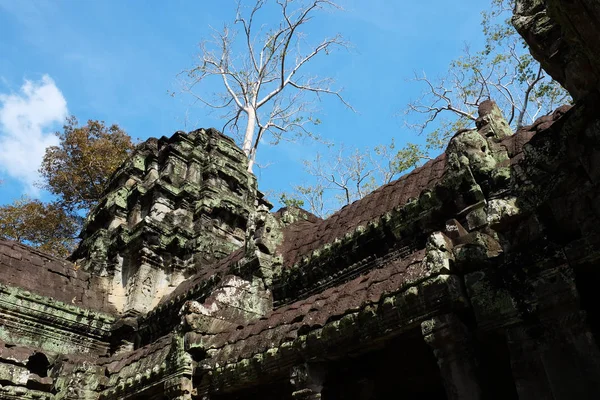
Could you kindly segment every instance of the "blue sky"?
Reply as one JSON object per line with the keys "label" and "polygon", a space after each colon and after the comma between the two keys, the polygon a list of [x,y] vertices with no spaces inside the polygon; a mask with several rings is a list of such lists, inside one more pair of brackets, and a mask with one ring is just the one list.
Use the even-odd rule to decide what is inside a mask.
{"label": "blue sky", "polygon": [[[35,189],[36,171],[45,147],[56,143],[52,133],[60,127],[66,115],[74,115],[81,121],[96,119],[119,124],[134,138],[169,136],[177,130],[190,130],[200,127],[221,127],[224,123],[208,110],[191,104],[193,100],[183,95],[169,96],[168,91],[178,91],[177,74],[192,65],[198,53],[198,43],[209,35],[211,27],[219,28],[235,15],[235,2],[231,0],[173,0],[169,1],[115,0],[0,0],[0,179],[4,182],[0,187],[0,204],[8,203],[25,194],[48,200],[48,195]],[[315,37],[339,33],[353,45],[349,51],[339,51],[314,62],[311,72],[333,77],[346,98],[358,112],[353,113],[331,98],[319,103],[321,123],[315,131],[325,139],[351,147],[362,147],[388,143],[393,137],[399,144],[420,139],[404,127],[401,112],[409,101],[418,96],[422,88],[415,83],[407,81],[415,71],[426,71],[429,76],[444,74],[450,60],[458,56],[466,42],[475,47],[481,44],[480,13],[487,2],[464,0],[457,2],[426,0],[419,2],[343,0],[339,3],[346,11],[321,14],[307,28],[307,33]],[[261,191],[290,191],[290,185],[310,181],[302,167],[302,160],[312,158],[316,147],[308,143],[285,143],[276,147],[263,147],[259,152],[259,162],[271,166],[256,170]]]}

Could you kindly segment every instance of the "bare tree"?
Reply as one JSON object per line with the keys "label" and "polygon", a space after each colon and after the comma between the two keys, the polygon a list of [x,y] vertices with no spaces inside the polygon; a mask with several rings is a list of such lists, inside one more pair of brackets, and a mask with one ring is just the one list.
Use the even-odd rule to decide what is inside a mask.
{"label": "bare tree", "polygon": [[286,193],[281,195],[280,200],[287,205],[302,205],[307,207],[309,211],[320,217],[325,217],[342,206],[348,204],[363,197],[381,185],[386,184],[398,177],[400,173],[418,165],[427,158],[418,146],[410,143],[398,151],[393,141],[388,145],[380,145],[371,150],[367,148],[363,150],[355,149],[349,150],[342,145],[325,156],[319,153],[315,156],[314,160],[304,162],[304,166],[307,173],[314,178],[314,184],[294,185],[292,194]]}
{"label": "bare tree", "polygon": [[438,151],[446,146],[450,137],[457,131],[474,125],[479,104],[483,101],[491,98],[495,100],[515,129],[535,120],[539,115],[550,112],[557,106],[570,100],[567,92],[548,77],[522,44],[522,40],[512,26],[509,19],[515,0],[491,0],[491,10],[483,13],[482,26],[486,44],[482,50],[474,52],[466,45],[463,55],[451,62],[448,74],[438,79],[432,79],[425,74],[415,74],[414,79],[425,88],[422,96],[407,106],[407,113],[418,120],[408,125],[421,133],[428,130],[425,144],[407,143],[404,147],[397,149],[394,144],[349,153],[341,151],[324,159],[322,155],[305,164],[307,172],[315,178],[317,184],[296,186],[293,193],[281,199],[302,200],[315,214],[324,215],[363,196],[380,185],[387,183],[402,173],[430,159],[429,154]]}
{"label": "bare tree", "polygon": [[314,161],[309,161],[305,162],[305,167],[308,173],[317,178],[318,183],[324,188],[341,192],[336,196],[339,202],[343,204],[349,204],[353,201],[363,197],[368,191],[375,169],[369,162],[368,154],[361,152],[357,149],[347,155],[342,146],[336,156],[332,157],[327,161],[323,161],[322,156],[317,154]]}
{"label": "bare tree", "polygon": [[[305,74],[305,66],[318,55],[330,53],[334,48],[347,47],[340,35],[325,38],[315,43],[308,43],[307,37],[301,29],[313,19],[316,12],[325,8],[340,9],[330,0],[313,0],[307,3],[290,0],[256,0],[252,8],[246,9],[239,2],[233,29],[226,25],[221,32],[215,31],[212,40],[201,42],[198,64],[185,71],[184,91],[192,94],[197,101],[210,108],[223,111],[224,123],[223,130],[229,129],[242,141],[242,148],[249,160],[249,172],[253,168],[258,147],[266,134],[270,134],[270,142],[274,144],[300,136],[314,136],[306,125],[319,122],[312,117],[315,110],[307,95],[319,96],[324,94],[334,96],[351,109],[338,90],[333,89],[333,79],[328,77],[323,78]],[[223,90],[210,96],[197,91],[200,84],[206,82],[211,77],[219,80]],[[275,26],[269,26],[265,21],[261,21],[261,12],[272,7],[282,16]],[[244,50],[237,53],[234,49],[239,43],[237,34],[241,34],[241,46]]]}
{"label": "bare tree", "polygon": [[482,26],[486,44],[483,49],[474,53],[466,45],[462,56],[451,62],[448,74],[437,79],[432,79],[424,73],[415,75],[413,80],[422,84],[424,88],[422,96],[408,105],[406,113],[417,117],[418,122],[408,124],[419,133],[426,131],[435,120],[437,128],[429,133],[427,140],[429,149],[437,149],[445,145],[449,136],[459,129],[472,126],[476,118],[477,108],[482,101],[489,99],[495,100],[514,129],[518,129],[527,123],[531,123],[539,116],[550,112],[559,105],[569,101],[568,93],[548,76],[544,72],[540,65],[528,52],[521,38],[514,29],[509,19],[515,0],[492,0],[492,8],[483,14]]}
{"label": "bare tree", "polygon": [[321,218],[326,217],[330,212],[326,203],[325,190],[327,189],[319,182],[311,185],[293,185],[293,193],[281,193],[280,198],[280,202],[286,206],[302,207],[306,208],[315,215]]}

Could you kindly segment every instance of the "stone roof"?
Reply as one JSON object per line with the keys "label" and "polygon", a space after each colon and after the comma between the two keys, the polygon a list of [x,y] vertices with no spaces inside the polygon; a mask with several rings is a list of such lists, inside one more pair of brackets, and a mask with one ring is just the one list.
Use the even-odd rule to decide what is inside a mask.
{"label": "stone roof", "polygon": [[[290,267],[303,256],[345,234],[354,231],[357,227],[377,218],[396,207],[405,203],[411,198],[416,198],[424,190],[432,187],[442,179],[446,164],[446,158],[443,154],[396,180],[379,188],[365,197],[343,208],[328,218],[324,220],[302,210],[307,215],[297,221],[286,226],[283,231],[285,237],[277,250],[284,257],[284,267]],[[210,279],[214,279],[225,274],[239,261],[245,256],[244,249],[239,249],[211,266],[204,266],[195,274],[181,283],[173,292],[161,300],[160,305],[148,315],[149,319],[167,309],[172,311],[181,307],[184,301],[193,296],[191,292],[199,288],[204,288],[204,284]],[[275,217],[282,216],[284,209],[274,213]]]}
{"label": "stone roof", "polygon": [[[342,317],[381,301],[383,297],[400,291],[407,286],[432,275],[422,267],[425,249],[413,249],[409,255],[403,254],[390,260],[380,260],[379,266],[359,276],[310,296],[276,308],[262,318],[239,326],[236,330],[218,334],[203,340],[203,344],[212,356],[208,361],[211,368],[237,362],[280,346]],[[365,197],[343,208],[325,220],[314,218],[298,221],[284,228],[284,240],[278,249],[284,257],[284,268],[290,268],[301,258],[335,239],[355,230],[357,226],[363,225],[404,204],[411,198],[417,198],[423,190],[432,188],[441,181],[446,170],[446,154],[442,154],[399,179],[381,187]],[[516,133],[501,140],[497,145],[508,152],[510,166],[518,163],[523,157],[523,148],[538,131],[546,130],[569,110],[570,106],[563,106],[550,115],[542,117],[533,124],[522,128]]]}
{"label": "stone roof", "polygon": [[[117,176],[95,223],[92,217],[77,261],[93,274],[83,273],[79,264],[56,259],[14,242],[0,241],[0,398],[22,399],[85,398],[105,400],[143,398],[288,398],[295,397],[384,398],[397,394],[398,387],[414,386],[407,396],[422,395],[424,386],[436,387],[436,399],[446,387],[447,397],[522,398],[541,391],[551,397],[595,398],[600,370],[597,334],[600,318],[595,301],[600,253],[600,187],[600,120],[598,116],[597,69],[587,70],[597,45],[580,48],[599,35],[580,20],[582,5],[556,1],[546,14],[540,2],[519,2],[515,26],[526,33],[547,72],[559,79],[578,101],[571,111],[565,106],[514,133],[492,100],[482,102],[475,129],[456,132],[444,154],[323,220],[295,209],[273,213],[256,188],[255,176],[247,174],[244,152],[212,130],[202,130],[149,142]],[[547,14],[575,15],[555,23]],[[118,313],[106,303],[111,298],[121,306]],[[413,373],[419,376],[419,385],[412,385]],[[551,37],[561,34],[558,46]]]}
{"label": "stone roof", "polygon": [[[97,325],[94,339],[88,344],[103,380],[98,389],[108,399],[135,392],[145,382],[155,386],[177,366],[171,358],[185,350],[192,354],[198,347],[206,356],[200,362],[200,368],[219,372],[207,384],[214,389],[253,378],[244,370],[252,361],[261,363],[261,373],[269,374],[272,368],[280,369],[296,357],[295,361],[327,350],[327,357],[337,357],[340,351],[364,351],[366,337],[370,343],[415,328],[428,313],[464,311],[468,304],[457,274],[462,273],[443,257],[454,257],[452,248],[461,246],[447,230],[447,219],[454,221],[456,229],[479,240],[488,240],[472,226],[467,231],[453,218],[467,220],[456,213],[482,204],[481,198],[459,199],[455,204],[452,197],[435,197],[462,179],[474,179],[473,175],[456,177],[455,151],[469,152],[470,148],[455,147],[400,178],[379,188],[362,199],[344,207],[325,220],[299,210],[281,210],[275,213],[257,208],[249,221],[245,245],[215,263],[186,264],[189,274],[148,313],[137,316],[130,330],[139,334],[134,351],[125,350],[134,340],[125,333],[121,343],[112,340],[120,335],[112,317]],[[83,271],[78,264],[55,258],[15,242],[0,240],[0,283],[71,305],[73,309],[89,309],[119,315],[110,304],[104,278]],[[528,142],[539,132],[549,130],[570,107],[563,107],[509,136],[488,136],[480,129],[456,134],[484,140],[496,161],[493,168],[518,170]],[[249,284],[237,292],[263,291],[256,296],[267,299],[268,307],[253,309],[250,318],[226,311],[243,303],[225,303],[234,299],[235,284],[223,285],[224,277],[233,275],[240,282]],[[189,303],[197,303],[206,321],[217,320],[224,328],[212,331],[191,329],[185,317],[189,311]],[[256,246],[261,225],[274,222],[279,232],[278,247]],[[489,184],[486,194],[496,193],[489,174],[481,182]],[[80,364],[77,360],[64,363],[63,374]],[[124,345],[116,354],[109,355],[109,346]],[[61,354],[78,354],[77,350],[61,350]],[[252,280],[261,282],[255,286],[249,285]],[[189,359],[179,360],[189,367]]]}
{"label": "stone roof", "polygon": [[227,272],[231,265],[241,259],[245,255],[242,248],[231,253],[230,255],[208,267],[203,268],[194,275],[183,282],[171,293],[160,301],[159,307],[164,304],[177,299],[177,297],[182,296],[194,288],[200,285],[212,277],[221,275]]}
{"label": "stone roof", "polygon": [[[168,334],[160,338],[152,343],[134,350],[113,356],[106,360],[103,365],[107,368],[107,372],[111,377],[110,386],[114,386],[115,380],[125,378],[138,372],[144,372],[145,369],[152,369],[153,366],[157,366],[164,362],[171,346],[172,339],[172,335]],[[132,374],[131,371],[126,370],[127,367],[143,361],[145,359],[145,368],[136,367]]]}
{"label": "stone roof", "polygon": [[[292,268],[302,257],[310,255],[314,251],[355,230],[359,226],[379,218],[387,212],[405,204],[411,199],[416,199],[424,190],[431,189],[441,182],[447,168],[447,155],[443,153],[437,157],[396,180],[380,187],[363,198],[343,207],[328,218],[322,219],[305,212],[305,216],[284,227],[283,232],[284,238],[276,251],[283,256],[283,268]],[[209,267],[205,266],[194,275],[183,282],[169,295],[162,299],[158,307],[150,313],[149,318],[165,309],[174,310],[181,306],[184,301],[194,296],[193,291],[210,289],[211,285],[206,284],[209,279],[213,280],[230,272],[233,266],[245,256],[242,248]],[[548,128],[571,108],[564,105],[551,114],[540,118],[533,124],[522,128],[516,133],[501,140],[497,146],[506,150],[510,159],[509,164],[515,164],[522,159],[523,147],[537,132]],[[275,218],[284,215],[285,208],[274,213]],[[404,252],[404,256],[411,252],[416,249],[409,249]]]}
{"label": "stone roof", "polygon": [[555,110],[553,113],[538,118],[533,124],[522,127],[513,135],[509,136],[500,142],[500,146],[506,149],[513,165],[522,160],[524,154],[522,154],[524,145],[532,139],[535,134],[548,129],[568,111],[573,107],[567,105],[563,105]]}
{"label": "stone roof", "polygon": [[315,329],[322,328],[326,323],[340,319],[350,312],[356,312],[368,305],[378,303],[382,296],[396,292],[402,288],[406,282],[416,282],[425,272],[419,267],[425,252],[421,250],[408,257],[392,260],[383,268],[376,269],[345,283],[291,304],[275,309],[265,316],[246,325],[239,326],[237,330],[216,335],[205,342],[207,350],[221,350],[209,361],[213,364],[224,364],[237,361],[266,351],[270,348],[277,348],[284,342],[293,340]]}
{"label": "stone roof", "polygon": [[0,283],[20,288],[70,305],[102,312],[114,314],[116,309],[108,303],[108,296],[100,284],[100,278],[82,270],[76,265],[68,261],[57,258],[17,242],[8,240],[0,239]]}
{"label": "stone roof", "polygon": [[433,186],[440,181],[444,173],[446,165],[446,154],[441,155],[409,173],[390,183],[382,186],[363,198],[345,206],[325,220],[302,221],[291,225],[284,230],[284,240],[279,250],[284,255],[284,265],[288,267],[293,266],[299,259],[326,244],[332,242],[337,238],[343,237],[346,233],[354,231],[357,227],[375,219],[396,207],[404,204],[411,198],[417,198],[422,191]]}

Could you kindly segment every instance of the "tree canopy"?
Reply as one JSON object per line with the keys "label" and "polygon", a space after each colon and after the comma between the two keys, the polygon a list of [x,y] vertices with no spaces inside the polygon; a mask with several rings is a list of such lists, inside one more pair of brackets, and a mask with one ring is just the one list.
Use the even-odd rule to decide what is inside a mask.
{"label": "tree canopy", "polygon": [[67,212],[56,202],[45,204],[38,200],[24,197],[8,205],[0,207],[0,236],[28,244],[48,253],[61,257],[66,257],[75,244],[80,225],[80,218]]}
{"label": "tree canopy", "polygon": [[415,73],[413,80],[423,87],[422,95],[408,104],[405,112],[408,118],[407,125],[419,134],[426,133],[426,150],[433,150],[437,151],[445,146],[450,136],[460,129],[473,127],[476,119],[477,108],[481,102],[490,99],[495,101],[514,130],[534,122],[538,117],[550,113],[557,107],[570,101],[570,97],[564,88],[545,73],[540,64],[531,56],[525,43],[512,24],[511,17],[516,0],[491,0],[491,7],[482,13],[482,31],[484,39],[483,49],[475,50],[466,44],[462,55],[450,62],[447,75],[431,78],[425,72]]}
{"label": "tree canopy", "polygon": [[46,149],[40,170],[43,181],[40,186],[58,197],[58,200],[66,210],[88,209],[98,201],[111,175],[125,159],[134,147],[131,137],[117,125],[106,126],[103,121],[89,120],[85,126],[79,126],[76,117],[69,117],[66,122],[62,132],[57,132],[60,142],[58,146],[52,146]]}
{"label": "tree canopy", "polygon": [[359,149],[355,148],[348,148],[342,145],[329,147],[325,153],[317,153],[313,159],[304,161],[304,168],[307,174],[313,178],[314,183],[293,185],[293,193],[281,193],[279,200],[284,206],[305,207],[318,217],[325,217],[339,208],[363,197],[381,185],[386,184],[399,177],[400,173],[413,167],[426,157],[416,144],[409,144],[403,148],[398,149],[394,140],[387,145],[378,145],[372,148]]}
{"label": "tree canopy", "polygon": [[133,150],[134,145],[129,135],[117,125],[106,126],[103,121],[89,120],[86,125],[79,126],[76,117],[68,117],[62,131],[56,133],[60,140],[58,145],[47,148],[40,170],[41,179],[40,186],[56,196],[55,201],[47,203],[25,197],[0,207],[0,237],[19,241],[60,257],[65,257],[70,254],[77,242],[77,235],[81,227],[82,221],[81,213],[86,212],[101,198],[104,189],[111,175]]}

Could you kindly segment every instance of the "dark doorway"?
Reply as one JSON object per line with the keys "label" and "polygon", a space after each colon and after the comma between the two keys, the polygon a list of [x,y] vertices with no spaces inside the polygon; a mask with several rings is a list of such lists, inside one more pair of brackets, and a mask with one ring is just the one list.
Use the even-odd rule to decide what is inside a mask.
{"label": "dark doorway", "polygon": [[42,378],[48,376],[48,372],[50,365],[48,358],[42,353],[37,352],[30,356],[26,365],[27,369],[32,373],[37,375]]}
{"label": "dark doorway", "polygon": [[322,396],[323,400],[369,400],[399,398],[407,400],[447,400],[437,364],[432,352],[419,332],[411,336],[388,342],[385,346],[361,356],[349,357],[330,364],[329,373]]}

